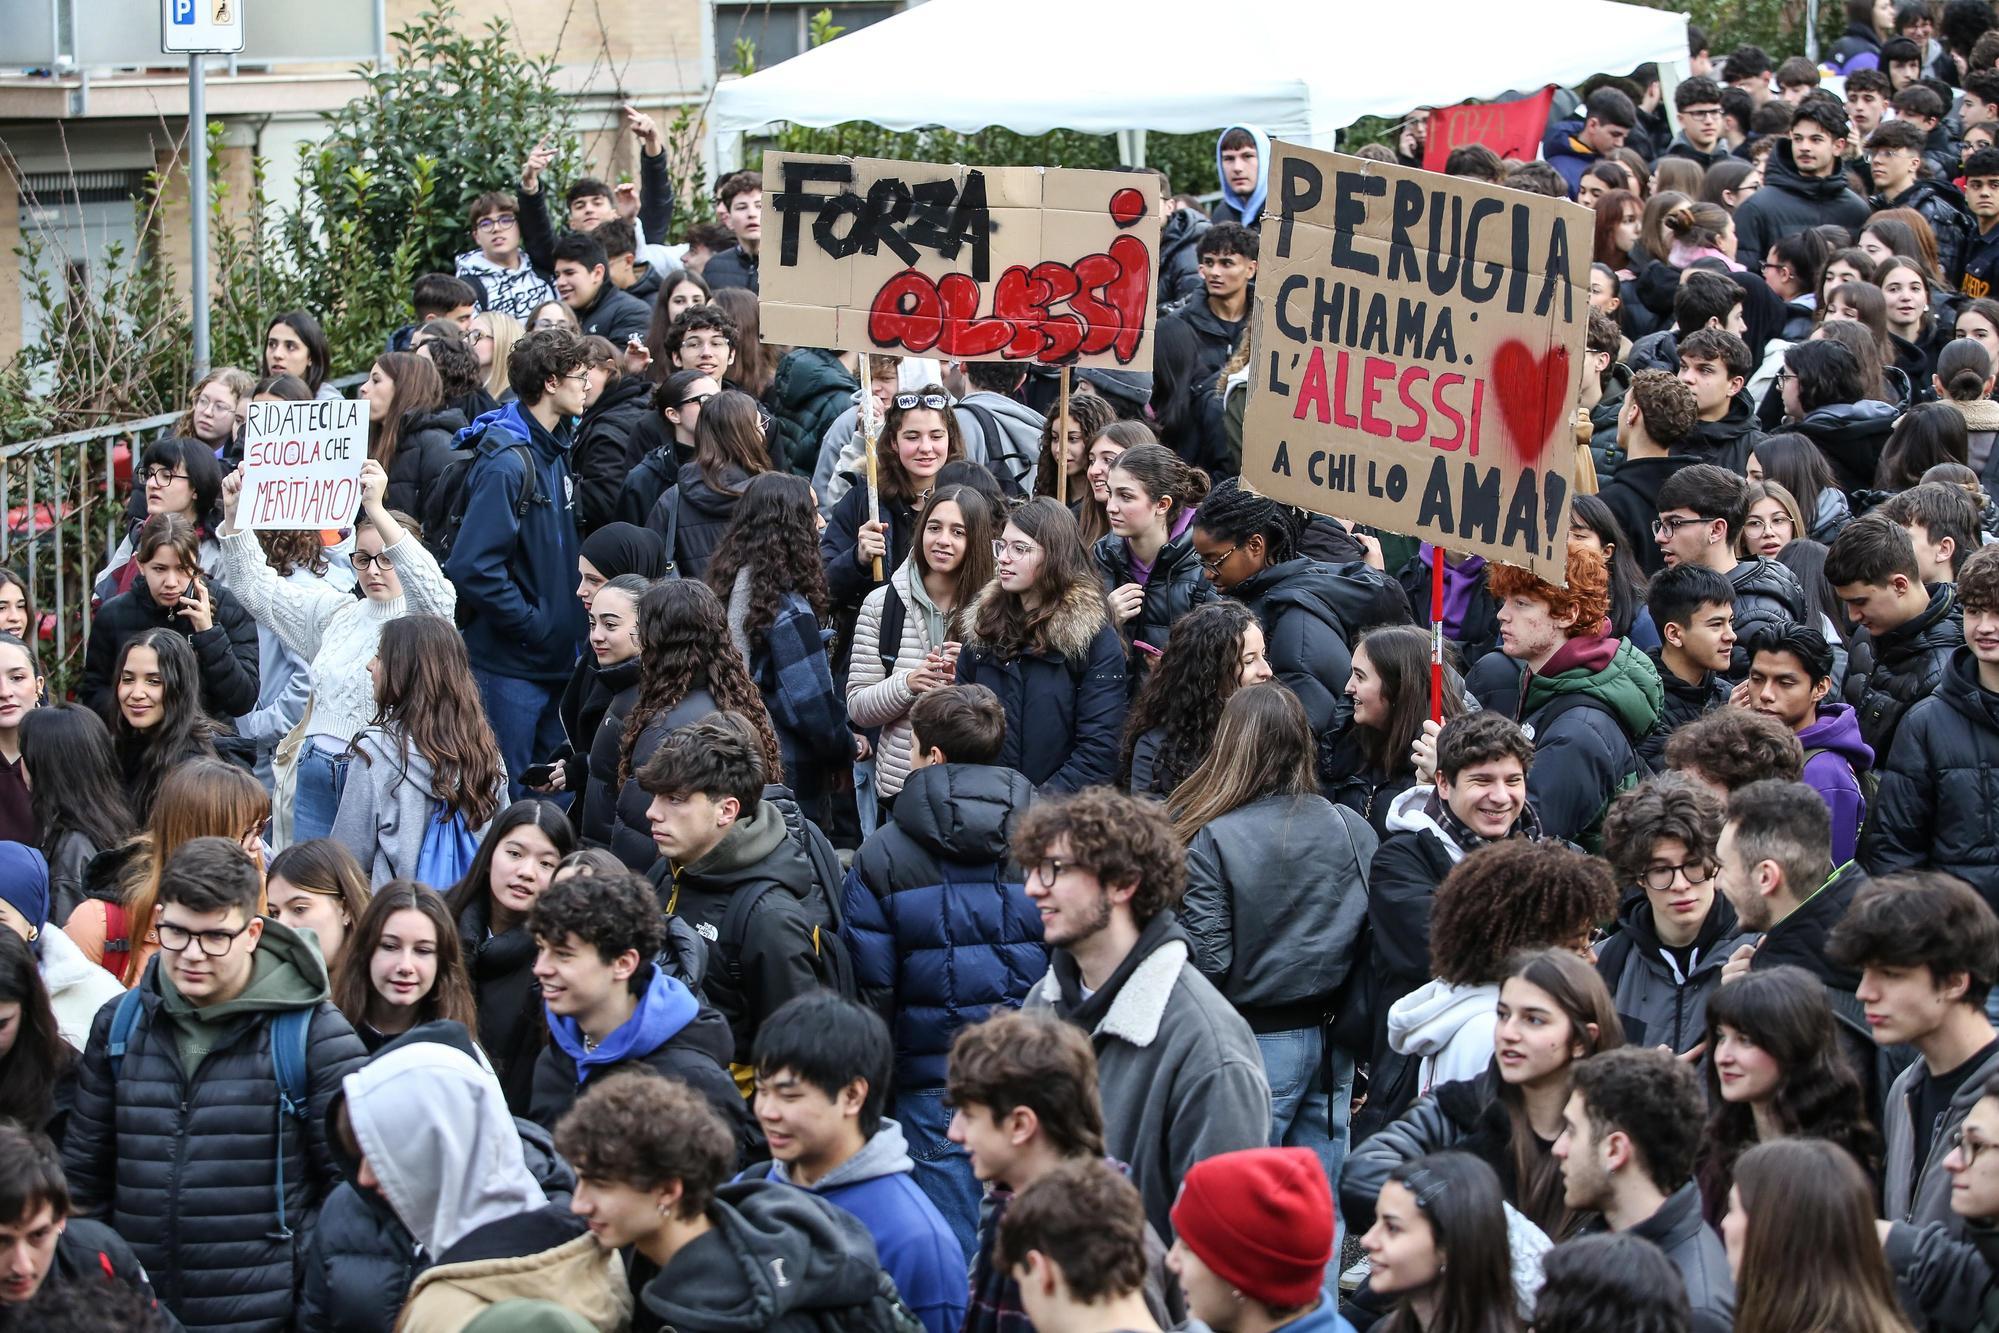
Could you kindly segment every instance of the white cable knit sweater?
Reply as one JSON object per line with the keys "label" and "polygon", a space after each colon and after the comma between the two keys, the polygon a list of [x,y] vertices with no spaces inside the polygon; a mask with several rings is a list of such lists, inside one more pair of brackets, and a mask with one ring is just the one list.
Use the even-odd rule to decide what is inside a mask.
{"label": "white cable knit sweater", "polygon": [[407,614],[431,614],[453,619],[456,593],[427,549],[408,534],[387,550],[405,595],[385,603],[338,592],[321,583],[310,585],[282,580],[269,565],[253,533],[238,531],[220,539],[223,582],[261,625],[269,626],[285,645],[307,662],[311,681],[310,735],[333,738],[344,746],[369,724],[376,711],[368,665],[376,654],[382,625]]}

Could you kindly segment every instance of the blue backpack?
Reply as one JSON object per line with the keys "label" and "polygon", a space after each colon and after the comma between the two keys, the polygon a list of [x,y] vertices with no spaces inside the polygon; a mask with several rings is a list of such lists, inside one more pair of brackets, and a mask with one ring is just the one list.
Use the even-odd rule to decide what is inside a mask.
{"label": "blue backpack", "polygon": [[[278,1091],[276,1172],[275,1193],[279,1238],[292,1238],[287,1219],[284,1167],[285,1158],[284,1131],[287,1118],[303,1123],[309,1114],[309,1088],[307,1050],[312,1007],[282,1010],[270,1021],[270,1049]],[[114,1085],[119,1076],[124,1054],[143,1007],[137,988],[124,991],[117,1001],[110,1028],[107,1051],[110,1072]]]}
{"label": "blue backpack", "polygon": [[433,802],[432,814],[427,824],[414,876],[417,881],[444,892],[464,878],[477,854],[479,841],[467,827],[463,815],[450,809],[441,802]]}

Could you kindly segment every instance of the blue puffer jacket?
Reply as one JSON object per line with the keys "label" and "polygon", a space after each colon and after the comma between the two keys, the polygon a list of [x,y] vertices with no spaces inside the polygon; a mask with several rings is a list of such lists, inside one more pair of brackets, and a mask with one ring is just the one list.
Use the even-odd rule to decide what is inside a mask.
{"label": "blue puffer jacket", "polygon": [[857,984],[891,1024],[896,1044],[896,1086],[901,1092],[944,1086],[948,1047],[960,1027],[982,1020],[994,1007],[1017,1007],[1048,968],[1041,924],[1007,848],[1011,826],[1035,795],[1027,779],[1011,769],[983,765],[941,764],[910,773],[888,822],[863,845],[845,882],[842,933],[854,960]]}
{"label": "blue puffer jacket", "polygon": [[[459,448],[475,448],[477,457],[467,476],[464,518],[444,570],[458,591],[460,609],[467,614],[464,636],[470,658],[479,668],[510,678],[556,682],[568,680],[585,635],[584,612],[574,592],[580,551],[569,462],[570,431],[553,436],[532,420],[518,402],[482,416],[459,435]],[[514,446],[526,446],[535,462],[537,498],[517,520],[515,512],[527,476]]]}

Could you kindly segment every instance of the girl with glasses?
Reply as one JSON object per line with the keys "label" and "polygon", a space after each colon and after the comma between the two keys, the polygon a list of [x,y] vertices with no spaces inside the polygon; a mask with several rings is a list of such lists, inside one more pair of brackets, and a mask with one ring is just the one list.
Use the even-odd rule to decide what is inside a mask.
{"label": "girl with glasses", "polygon": [[133,555],[139,529],[148,519],[165,513],[180,517],[193,526],[199,543],[199,568],[217,570],[219,554],[214,534],[220,520],[219,505],[223,472],[212,450],[199,441],[171,437],[155,440],[145,448],[134,474],[134,491],[125,510],[126,532],[93,583],[94,594],[104,602],[130,589],[139,569]]}
{"label": "girl with glasses", "polygon": [[696,448],[696,431],[701,409],[721,392],[721,384],[699,370],[675,370],[659,383],[650,398],[651,410],[642,415],[634,429],[629,447],[639,455],[639,461],[626,474],[614,508],[617,520],[642,527],[662,495],[676,484],[680,468],[693,459]]}
{"label": "girl with glasses", "polygon": [[1884,1243],[1885,1253],[1899,1285],[1908,1292],[1933,1330],[1975,1330],[1999,1292],[1999,1163],[1999,1081],[1999,1075],[1987,1080],[1957,1133],[1933,1146],[1931,1152],[1946,1152],[1941,1165],[1951,1179],[1950,1207],[1954,1223],[1912,1224],[1898,1221],[1888,1228]]}
{"label": "girl with glasses", "polygon": [[1113,781],[1127,704],[1124,650],[1073,516],[1052,498],[1036,497],[1012,513],[995,544],[995,576],[966,611],[967,639],[958,659],[957,682],[987,685],[1001,700],[1007,719],[1005,741],[996,763],[1018,770],[1044,792],[1068,792]]}
{"label": "girl with glasses", "polygon": [[1849,1050],[1858,1044],[1843,1041],[1821,978],[1802,968],[1788,965],[1755,969],[1716,990],[1707,1001],[1705,1070],[1711,1114],[1696,1171],[1706,1219],[1718,1225],[1729,1203],[1739,1161],[1756,1144],[1801,1137],[1823,1138],[1841,1147],[1878,1180],[1882,1148],[1879,1134],[1866,1112],[1862,1081],[1851,1065]]}
{"label": "girl with glasses", "polygon": [[358,599],[323,580],[284,577],[268,562],[254,535],[234,527],[242,476],[233,474],[226,489],[221,548],[224,579],[259,625],[264,626],[305,665],[308,688],[302,729],[273,752],[276,846],[322,837],[331,829],[348,769],[351,744],[374,716],[374,703],[367,667],[376,654],[383,627],[409,613],[452,617],[456,594],[422,540],[422,528],[405,513],[392,512],[385,503],[387,472],[371,459],[362,468],[363,509],[355,527],[352,562],[364,596]]}
{"label": "girl with glasses", "polygon": [[1604,844],[1624,897],[1617,930],[1599,950],[1598,970],[1612,990],[1630,1040],[1682,1053],[1693,1049],[1705,1036],[1708,998],[1722,985],[1722,968],[1746,937],[1727,898],[1718,892],[1715,846],[1722,824],[1722,802],[1707,787],[1670,772],[1653,778],[1617,799],[1605,819]]}
{"label": "girl with glasses", "polygon": [[178,438],[198,440],[220,456],[234,443],[239,423],[239,416],[249,401],[255,385],[255,377],[239,368],[220,367],[203,376],[194,384],[189,409],[171,428],[171,435]]}

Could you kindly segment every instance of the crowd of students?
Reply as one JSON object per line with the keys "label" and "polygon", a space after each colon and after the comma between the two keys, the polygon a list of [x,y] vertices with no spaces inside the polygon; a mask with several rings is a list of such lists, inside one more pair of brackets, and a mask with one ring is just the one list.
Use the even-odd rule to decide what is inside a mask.
{"label": "crowd of students", "polygon": [[[1582,200],[1598,218],[1564,582],[1283,506],[1237,479],[1268,137],[1239,125],[1218,138],[1216,210],[1167,194],[1152,373],[1080,371],[1065,419],[1041,371],[885,357],[766,345],[757,328],[762,181],[735,172],[681,247],[658,127],[634,110],[639,188],[575,179],[552,217],[545,146],[474,204],[456,274],[428,274],[359,392],[370,424],[360,510],[340,532],[252,533],[236,525],[247,404],[335,395],[324,333],[308,311],[272,317],[260,371],[204,375],[175,431],[143,449],[71,702],[48,698],[30,589],[0,572],[0,1217],[0,1327],[378,1330],[541,1328],[1149,1333],[1201,1322],[1221,1333],[1980,1330],[1999,1306],[1999,917],[1998,431],[1999,19],[1983,0],[1851,5],[1834,72],[1743,47],[1715,60],[1698,31],[1669,119],[1652,69],[1564,92],[1539,164],[1458,147],[1445,171]],[[1430,698],[1431,574],[1441,566],[1450,667]],[[1421,159],[1422,115],[1373,157]],[[862,458],[871,425],[881,444],[872,503]]]}

